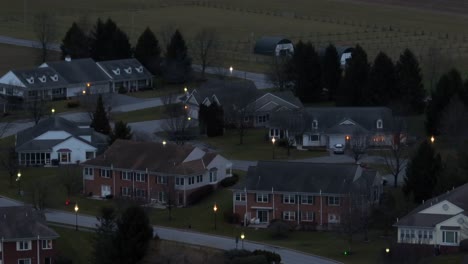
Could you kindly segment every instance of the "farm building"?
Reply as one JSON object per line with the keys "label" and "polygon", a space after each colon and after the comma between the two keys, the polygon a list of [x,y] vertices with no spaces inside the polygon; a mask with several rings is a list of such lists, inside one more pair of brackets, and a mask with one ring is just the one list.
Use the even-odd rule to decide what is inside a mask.
{"label": "farm building", "polygon": [[273,55],[277,56],[289,54],[294,52],[294,47],[292,42],[288,39],[280,37],[261,37],[256,43],[254,49],[254,53],[256,54],[269,55]]}
{"label": "farm building", "polygon": [[[340,59],[340,63],[342,67],[344,67],[348,59],[350,59],[352,55],[354,48],[350,46],[336,46],[336,51],[337,49],[338,56]],[[319,52],[319,56],[321,57],[325,56],[326,48],[322,48]]]}

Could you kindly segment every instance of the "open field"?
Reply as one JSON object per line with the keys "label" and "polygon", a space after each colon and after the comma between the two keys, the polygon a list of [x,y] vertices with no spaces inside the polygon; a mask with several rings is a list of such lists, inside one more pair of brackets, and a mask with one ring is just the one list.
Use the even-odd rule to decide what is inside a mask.
{"label": "open field", "polygon": [[[133,0],[97,1],[88,0],[68,2],[54,0],[30,1],[4,2],[0,3],[0,13],[3,19],[0,25],[0,34],[33,39],[34,12],[49,11],[49,6],[54,6],[54,13],[57,17],[58,42],[73,21],[79,21],[88,30],[98,17],[105,18],[112,17],[129,35],[133,43],[146,26],[150,26],[155,32],[161,32],[170,28],[179,28],[189,41],[198,29],[207,27],[216,28],[219,32],[222,48],[219,65],[235,65],[237,68],[264,71],[271,58],[252,54],[253,45],[259,37],[267,35],[283,35],[295,41],[301,39],[310,40],[318,47],[322,47],[331,42],[340,45],[351,45],[360,44],[368,51],[370,60],[381,50],[396,58],[404,48],[410,47],[419,57],[424,64],[430,48],[437,48],[449,60],[449,64],[458,66],[464,69],[468,69],[468,33],[466,12],[459,12],[467,9],[462,0],[441,1],[417,1],[410,6],[388,5],[389,0],[369,3],[347,0],[328,0],[320,1],[298,0],[287,1],[277,0],[270,1],[264,0],[253,1],[245,0],[234,1],[222,0],[213,1],[163,0],[152,1],[144,0]],[[160,33],[159,37],[163,47],[166,40]],[[438,6],[445,12],[437,12]],[[397,1],[398,5],[406,1]]]}

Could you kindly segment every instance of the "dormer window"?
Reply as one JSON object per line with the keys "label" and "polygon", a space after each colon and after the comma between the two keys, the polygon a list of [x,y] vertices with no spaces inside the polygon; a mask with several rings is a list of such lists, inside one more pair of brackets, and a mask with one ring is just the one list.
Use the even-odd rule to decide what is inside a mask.
{"label": "dormer window", "polygon": [[30,84],[34,84],[34,77],[31,76],[30,78],[26,78],[27,82]]}
{"label": "dormer window", "polygon": [[115,75],[120,75],[120,68],[116,68],[118,69],[112,70]]}
{"label": "dormer window", "polygon": [[58,81],[58,76],[59,75],[55,74],[51,76],[50,75],[50,79],[55,82]]}
{"label": "dormer window", "polygon": [[142,73],[143,71],[143,66],[139,66],[141,67],[136,67],[135,69],[138,73]]}
{"label": "dormer window", "polygon": [[42,76],[37,78],[43,83],[46,82],[46,76],[44,75]]}
{"label": "dormer window", "polygon": [[383,123],[382,119],[378,119],[376,122],[376,125],[377,129],[382,129],[383,127]]}
{"label": "dormer window", "polygon": [[132,73],[132,69],[133,68],[129,67],[123,70],[128,74],[131,74]]}
{"label": "dormer window", "polygon": [[313,120],[312,123],[312,127],[313,129],[317,129],[318,127],[318,121],[317,120]]}

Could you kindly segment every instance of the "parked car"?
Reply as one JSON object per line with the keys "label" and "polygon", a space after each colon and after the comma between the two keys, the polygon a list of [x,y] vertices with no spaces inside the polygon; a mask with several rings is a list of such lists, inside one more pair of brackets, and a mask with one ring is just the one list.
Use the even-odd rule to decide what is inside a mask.
{"label": "parked car", "polygon": [[334,145],[334,151],[333,149],[334,154],[344,154],[344,145],[339,143]]}

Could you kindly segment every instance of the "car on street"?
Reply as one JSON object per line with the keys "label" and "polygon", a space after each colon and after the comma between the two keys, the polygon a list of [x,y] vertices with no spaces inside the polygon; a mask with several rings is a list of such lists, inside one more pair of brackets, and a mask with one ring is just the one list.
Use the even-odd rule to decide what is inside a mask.
{"label": "car on street", "polygon": [[333,150],[334,154],[344,154],[344,145],[339,143],[334,145],[334,149]]}

